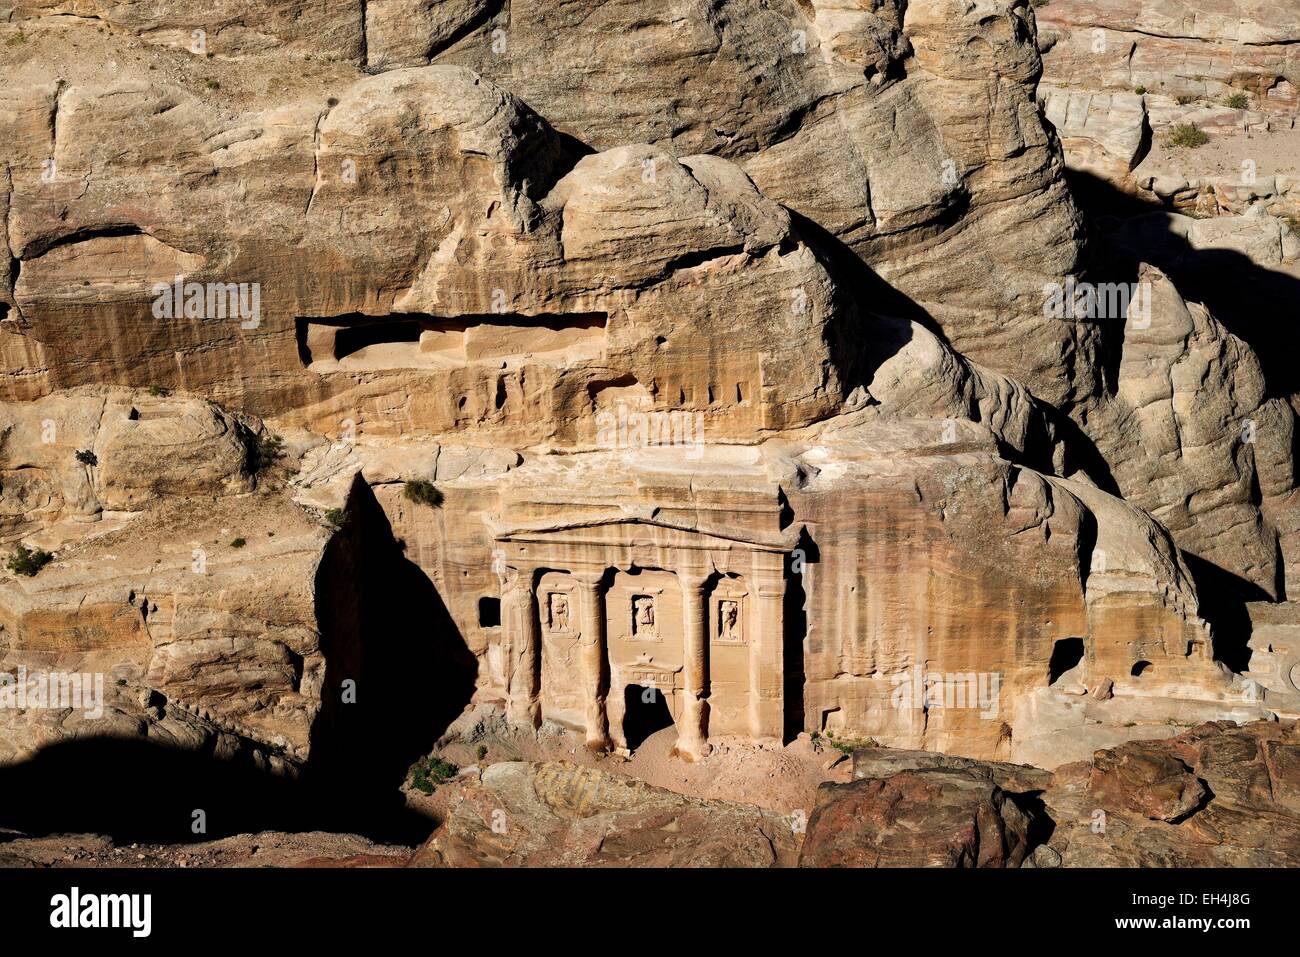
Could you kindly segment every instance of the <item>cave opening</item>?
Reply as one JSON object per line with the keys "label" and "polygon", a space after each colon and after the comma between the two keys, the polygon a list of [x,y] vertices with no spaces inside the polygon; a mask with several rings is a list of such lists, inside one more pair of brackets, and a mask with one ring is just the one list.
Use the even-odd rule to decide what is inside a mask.
{"label": "cave opening", "polygon": [[1082,661],[1085,650],[1083,639],[1079,637],[1063,638],[1055,642],[1049,664],[1049,686],[1055,684],[1062,675],[1074,668]]}
{"label": "cave opening", "polygon": [[636,750],[651,735],[674,724],[666,699],[662,692],[656,688],[648,688],[638,685],[628,685],[625,690],[625,701],[626,709],[623,725],[624,733],[629,750]]}

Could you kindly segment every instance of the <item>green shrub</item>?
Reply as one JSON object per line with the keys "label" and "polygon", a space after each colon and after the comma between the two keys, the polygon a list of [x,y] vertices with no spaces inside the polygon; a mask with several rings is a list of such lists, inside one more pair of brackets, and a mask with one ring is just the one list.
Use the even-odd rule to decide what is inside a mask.
{"label": "green shrub", "polygon": [[149,395],[155,397],[167,397],[172,394],[171,390],[157,385],[151,385],[148,389]]}
{"label": "green shrub", "polygon": [[855,750],[880,747],[878,742],[872,737],[834,740],[832,732],[827,731],[827,742],[830,746],[847,755],[851,755]]}
{"label": "green shrub", "polygon": [[1235,109],[1243,110],[1249,108],[1250,104],[1250,98],[1248,94],[1244,92],[1235,92],[1228,96],[1225,102],[1228,107]]}
{"label": "green shrub", "polygon": [[1210,141],[1210,137],[1202,130],[1190,123],[1180,123],[1172,125],[1167,136],[1167,142],[1169,146],[1177,148],[1196,148],[1204,145]]}
{"label": "green shrub", "polygon": [[20,32],[15,35],[10,37],[6,41],[6,46],[14,46],[26,43],[27,42],[27,38],[25,34]]}
{"label": "green shrub", "polygon": [[244,547],[247,543],[245,537],[237,537],[231,541],[230,545],[232,548],[239,549]]}
{"label": "green shrub", "polygon": [[427,795],[432,794],[436,787],[453,779],[459,771],[458,766],[441,758],[430,755],[417,761],[408,772],[408,780],[412,788]]}
{"label": "green shrub", "polygon": [[404,495],[410,501],[436,508],[442,505],[445,496],[436,488],[432,482],[425,480],[412,480],[405,482]]}
{"label": "green shrub", "polygon": [[40,549],[32,550],[20,543],[9,557],[7,561],[7,568],[16,574],[28,577],[33,577],[47,564],[53,559],[53,554]]}
{"label": "green shrub", "polygon": [[486,757],[488,753],[488,748],[486,745],[480,744],[476,750],[476,757],[479,762],[482,762]]}
{"label": "green shrub", "polygon": [[80,463],[86,466],[97,466],[97,455],[92,450],[78,450],[75,454],[76,460]]}
{"label": "green shrub", "polygon": [[1181,106],[1185,106],[1190,104],[1197,100],[1195,96],[1188,94],[1182,94],[1175,97],[1176,103]]}
{"label": "green shrub", "polygon": [[1139,95],[1145,95],[1148,89],[1144,86],[1137,86],[1134,90],[1135,93]]}
{"label": "green shrub", "polygon": [[243,437],[246,453],[246,472],[257,479],[271,470],[285,456],[282,437],[265,431],[258,433],[246,430]]}
{"label": "green shrub", "polygon": [[327,523],[336,528],[340,528],[346,523],[346,514],[344,510],[339,508],[331,508],[325,512],[324,517]]}

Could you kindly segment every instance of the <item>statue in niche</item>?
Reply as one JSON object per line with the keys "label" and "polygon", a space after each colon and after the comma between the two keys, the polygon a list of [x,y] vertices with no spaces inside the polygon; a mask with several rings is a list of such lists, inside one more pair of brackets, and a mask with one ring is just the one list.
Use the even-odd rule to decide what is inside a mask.
{"label": "statue in niche", "polygon": [[719,625],[718,640],[722,642],[742,642],[739,624],[739,602],[732,600],[721,600],[719,604]]}
{"label": "statue in niche", "polygon": [[549,594],[548,623],[549,629],[553,632],[569,632],[569,600],[567,595],[553,592]]}
{"label": "statue in niche", "polygon": [[656,638],[654,597],[649,596],[634,596],[632,600],[632,638]]}

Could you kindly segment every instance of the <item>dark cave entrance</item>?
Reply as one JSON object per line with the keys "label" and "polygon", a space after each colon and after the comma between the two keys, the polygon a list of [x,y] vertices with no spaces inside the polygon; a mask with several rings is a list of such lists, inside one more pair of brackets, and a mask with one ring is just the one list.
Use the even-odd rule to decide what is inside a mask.
{"label": "dark cave entrance", "polygon": [[628,685],[624,691],[626,710],[622,726],[629,750],[636,750],[650,735],[675,724],[663,692],[656,688],[648,688],[638,685]]}
{"label": "dark cave entrance", "polygon": [[1083,638],[1073,637],[1059,640],[1055,642],[1049,664],[1049,686],[1055,683],[1063,674],[1077,666],[1083,659],[1085,650]]}

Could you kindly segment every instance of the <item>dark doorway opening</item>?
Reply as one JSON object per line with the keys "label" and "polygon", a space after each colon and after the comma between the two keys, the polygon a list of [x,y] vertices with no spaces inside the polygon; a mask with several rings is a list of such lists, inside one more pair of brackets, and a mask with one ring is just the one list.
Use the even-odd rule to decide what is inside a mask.
{"label": "dark doorway opening", "polygon": [[635,750],[652,734],[674,724],[665,696],[658,688],[646,688],[639,685],[630,685],[625,688],[625,701],[626,709],[623,725],[624,734],[629,750]]}
{"label": "dark doorway opening", "polygon": [[1049,685],[1053,684],[1066,672],[1077,666],[1084,656],[1084,643],[1082,638],[1073,637],[1058,640],[1055,644],[1049,663]]}
{"label": "dark doorway opening", "polygon": [[786,560],[786,587],[783,614],[784,627],[783,642],[783,744],[790,744],[805,728],[805,659],[808,624],[806,607],[807,597],[803,583],[807,564],[819,562],[819,551],[805,528],[801,535],[798,550]]}

